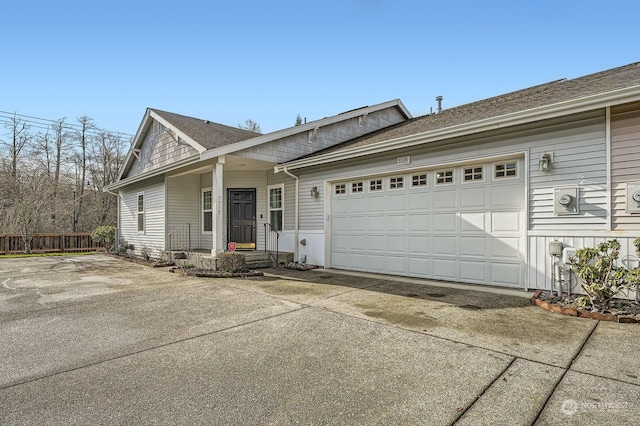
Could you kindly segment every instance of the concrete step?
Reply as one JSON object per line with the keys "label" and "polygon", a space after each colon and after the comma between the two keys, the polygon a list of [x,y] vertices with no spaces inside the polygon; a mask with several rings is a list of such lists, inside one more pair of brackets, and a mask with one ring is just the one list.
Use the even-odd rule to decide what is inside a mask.
{"label": "concrete step", "polygon": [[[247,267],[251,269],[262,268],[266,268],[275,266],[275,262],[268,252],[264,251],[239,251],[238,252],[244,254]],[[183,252],[186,259],[178,260],[178,262],[195,265],[197,267],[211,268],[215,265],[215,261],[208,251],[203,250],[198,252],[192,251]],[[279,252],[278,259],[280,264],[287,264],[293,261],[293,253],[287,252]],[[176,259],[175,255],[179,252],[175,252],[174,255],[174,259]],[[180,259],[180,255],[176,258]]]}

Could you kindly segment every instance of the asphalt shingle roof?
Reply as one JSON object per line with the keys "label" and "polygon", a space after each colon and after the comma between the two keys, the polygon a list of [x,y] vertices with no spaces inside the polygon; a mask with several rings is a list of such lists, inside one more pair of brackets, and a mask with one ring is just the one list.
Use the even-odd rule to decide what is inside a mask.
{"label": "asphalt shingle roof", "polygon": [[562,79],[448,109],[444,109],[438,114],[427,115],[414,118],[401,123],[335,146],[317,153],[311,156],[337,151],[341,149],[362,146],[370,144],[418,134],[500,116],[511,113],[519,112],[620,89],[640,85],[640,62],[572,79]]}
{"label": "asphalt shingle roof", "polygon": [[186,116],[156,109],[151,110],[183,132],[206,149],[213,149],[250,139],[260,136],[261,134],[242,129],[224,125],[206,120]]}

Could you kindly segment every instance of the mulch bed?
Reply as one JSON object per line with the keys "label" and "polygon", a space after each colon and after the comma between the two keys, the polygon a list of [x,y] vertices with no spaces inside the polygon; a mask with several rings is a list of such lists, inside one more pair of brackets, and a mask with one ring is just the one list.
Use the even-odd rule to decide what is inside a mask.
{"label": "mulch bed", "polygon": [[110,253],[110,255],[119,259],[131,262],[156,268],[174,266],[176,265],[172,260],[171,262],[154,259],[146,259],[142,257],[134,256],[129,256],[123,255],[116,253]]}
{"label": "mulch bed", "polygon": [[552,294],[548,291],[537,290],[531,299],[532,303],[543,309],[565,315],[604,321],[610,321],[624,323],[640,323],[640,305],[633,300],[621,299],[612,299],[608,310],[604,311],[591,310],[579,307],[577,300],[580,295],[574,296],[569,296],[564,293],[562,297]]}
{"label": "mulch bed", "polygon": [[290,262],[285,267],[286,269],[290,269],[302,271],[306,271],[319,268],[319,266],[302,263]]}
{"label": "mulch bed", "polygon": [[187,276],[197,277],[216,278],[242,278],[264,276],[262,272],[252,270],[236,272],[231,272],[219,271],[210,269],[188,268],[171,268],[170,272],[178,273]]}

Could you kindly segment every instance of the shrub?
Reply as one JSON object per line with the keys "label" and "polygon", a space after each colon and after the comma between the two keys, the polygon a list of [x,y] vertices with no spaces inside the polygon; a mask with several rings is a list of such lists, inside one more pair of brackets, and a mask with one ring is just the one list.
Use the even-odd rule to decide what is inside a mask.
{"label": "shrub", "polygon": [[143,245],[141,249],[140,248],[140,253],[142,257],[143,258],[147,261],[149,261],[151,257],[152,253],[151,249],[144,245]]}
{"label": "shrub", "polygon": [[103,245],[108,252],[112,251],[114,250],[116,235],[116,228],[112,226],[100,226],[94,230],[91,234],[91,238],[96,241]]}
{"label": "shrub", "polygon": [[246,264],[245,255],[241,253],[235,252],[224,252],[218,254],[218,267],[221,271],[226,272],[234,273],[239,272],[246,270]]}
{"label": "shrub", "polygon": [[638,275],[637,270],[628,270],[615,264],[619,256],[620,244],[616,239],[601,243],[596,248],[585,248],[577,250],[575,256],[570,262],[580,280],[580,285],[586,294],[582,301],[584,306],[588,306],[594,309],[607,309],[610,301],[622,291],[634,287]]}

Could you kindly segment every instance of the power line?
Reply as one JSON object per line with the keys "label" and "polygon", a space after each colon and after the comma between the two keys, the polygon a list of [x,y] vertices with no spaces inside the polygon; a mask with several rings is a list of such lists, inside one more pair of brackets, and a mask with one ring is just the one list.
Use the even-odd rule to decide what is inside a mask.
{"label": "power line", "polygon": [[[0,111],[0,124],[12,124],[14,117],[19,118],[27,124],[31,128],[47,131],[52,130],[52,125],[59,123],[59,120],[54,120],[36,117],[23,114],[13,113],[4,111]],[[86,134],[96,136],[105,131],[127,137],[130,139],[134,136],[127,133],[116,131],[112,131],[96,127],[88,129]],[[63,128],[74,131],[82,131],[82,125],[64,121]]]}

